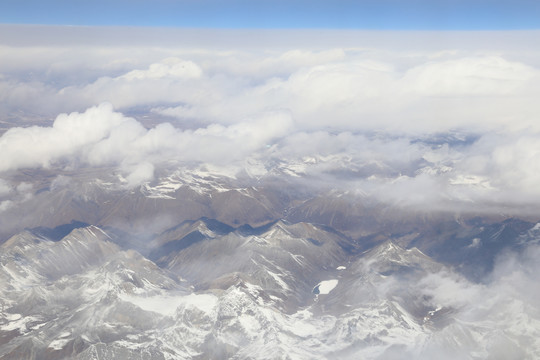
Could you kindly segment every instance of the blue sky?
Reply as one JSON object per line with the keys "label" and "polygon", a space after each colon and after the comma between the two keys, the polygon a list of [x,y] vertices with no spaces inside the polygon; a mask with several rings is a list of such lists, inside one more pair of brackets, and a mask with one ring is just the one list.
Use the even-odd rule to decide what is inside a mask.
{"label": "blue sky", "polygon": [[79,0],[1,0],[0,5],[0,23],[19,24],[154,26],[209,28],[325,28],[403,30],[489,30],[540,29],[540,1],[536,0],[364,0],[336,0],[332,1],[318,0],[229,0]]}

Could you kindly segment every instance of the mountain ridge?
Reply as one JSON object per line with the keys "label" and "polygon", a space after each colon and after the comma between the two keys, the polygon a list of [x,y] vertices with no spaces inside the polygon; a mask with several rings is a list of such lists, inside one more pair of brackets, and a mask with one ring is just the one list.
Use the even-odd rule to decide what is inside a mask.
{"label": "mountain ridge", "polygon": [[[98,355],[105,359],[142,358],[161,359],[190,359],[211,357],[252,358],[358,358],[425,358],[435,349],[461,355],[472,349],[490,354],[489,345],[479,340],[491,333],[464,322],[464,309],[454,304],[438,304],[433,296],[417,287],[437,275],[463,283],[467,283],[449,267],[434,260],[414,247],[407,249],[388,239],[364,251],[349,251],[339,243],[353,241],[314,224],[277,221],[251,232],[230,228],[183,247],[171,250],[172,257],[159,265],[134,250],[124,250],[113,242],[114,238],[96,226],[76,228],[60,240],[53,241],[29,230],[0,246],[5,256],[1,257],[0,280],[3,284],[0,324],[0,358],[57,359],[90,359]],[[64,258],[78,259],[78,266],[55,268],[48,276],[42,263],[24,260],[50,247],[67,249]],[[38,277],[26,276],[26,286],[5,286],[15,280],[11,263]],[[102,242],[103,255],[91,261],[80,261],[82,250]],[[209,223],[216,230],[225,229],[209,218],[179,224],[197,232],[203,224]],[[440,331],[460,344],[467,339],[474,339],[465,350],[456,345],[435,343]],[[509,328],[505,340],[516,345],[518,328]],[[20,257],[10,256],[9,249],[20,252]],[[529,229],[521,236],[534,236],[534,231]],[[313,290],[322,284],[325,290],[317,293]],[[540,349],[531,347],[528,357]]]}

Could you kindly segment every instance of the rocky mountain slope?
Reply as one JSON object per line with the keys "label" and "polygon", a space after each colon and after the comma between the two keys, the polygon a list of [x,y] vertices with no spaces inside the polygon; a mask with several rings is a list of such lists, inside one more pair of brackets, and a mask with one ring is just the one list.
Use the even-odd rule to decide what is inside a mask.
{"label": "rocky mountain slope", "polygon": [[[77,227],[61,239],[48,238],[38,231],[26,231],[16,235],[1,245],[0,287],[2,303],[0,318],[0,359],[199,359],[222,358],[249,359],[320,359],[491,358],[500,358],[502,343],[510,355],[517,354],[525,358],[540,356],[538,305],[516,298],[482,300],[481,306],[470,302],[470,293],[491,290],[470,282],[450,268],[413,247],[406,249],[391,240],[385,240],[365,251],[353,240],[331,229],[308,223],[273,222],[258,228],[243,226],[235,228],[206,217],[195,221],[184,222],[154,237],[141,252],[123,249],[118,245],[119,237],[95,226]],[[529,307],[526,319],[507,321],[519,305]],[[537,238],[535,228],[521,235],[519,243],[531,245]],[[439,287],[455,287],[453,296],[441,296]],[[499,309],[498,317],[492,317],[492,308]],[[461,301],[459,289],[465,292]],[[484,314],[476,312],[482,306]]]}

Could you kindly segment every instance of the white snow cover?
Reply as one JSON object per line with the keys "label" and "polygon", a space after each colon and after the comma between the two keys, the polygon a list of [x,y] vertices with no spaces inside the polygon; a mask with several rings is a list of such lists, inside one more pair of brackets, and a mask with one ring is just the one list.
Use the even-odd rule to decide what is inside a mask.
{"label": "white snow cover", "polygon": [[8,331],[17,330],[22,333],[26,333],[29,328],[28,324],[40,320],[38,317],[32,316],[24,316],[24,317],[20,314],[4,314],[0,313],[0,316],[4,315],[2,316],[9,322],[5,323],[0,326],[0,330],[4,331]]}
{"label": "white snow cover", "polygon": [[334,279],[330,280],[323,281],[321,282],[317,285],[319,290],[319,294],[329,294],[337,285],[338,284],[338,280]]}
{"label": "white snow cover", "polygon": [[163,295],[147,297],[123,294],[119,297],[124,301],[132,303],[137,306],[146,311],[152,311],[167,316],[174,316],[178,307],[182,305],[188,307],[194,307],[206,313],[210,313],[215,307],[217,303],[217,299],[214,295],[206,294],[172,295]]}
{"label": "white snow cover", "polygon": [[55,350],[60,350],[68,343],[73,339],[67,338],[62,338],[53,341],[49,344],[48,348]]}

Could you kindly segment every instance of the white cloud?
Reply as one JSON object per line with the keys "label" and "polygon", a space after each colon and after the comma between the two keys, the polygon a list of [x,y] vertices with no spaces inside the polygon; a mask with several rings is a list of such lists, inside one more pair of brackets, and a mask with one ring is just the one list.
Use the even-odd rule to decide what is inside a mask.
{"label": "white cloud", "polygon": [[105,103],[88,109],[83,113],[60,114],[51,127],[10,128],[0,139],[0,151],[6,159],[0,165],[0,171],[57,166],[93,166],[116,165],[128,173],[126,180],[129,187],[153,178],[154,164],[195,161],[223,164],[240,161],[253,152],[264,148],[272,139],[286,135],[291,127],[290,118],[285,114],[265,114],[261,118],[228,126],[214,124],[194,130],[180,130],[167,123],[162,123],[151,129],[145,129],[138,121],[114,111],[110,104]]}
{"label": "white cloud", "polygon": [[414,92],[424,96],[460,97],[465,96],[499,96],[512,95],[524,91],[528,83],[536,80],[539,75],[538,70],[518,62],[509,61],[501,57],[491,56],[484,57],[469,57],[440,61],[431,61],[409,70],[403,78],[404,83]]}
{"label": "white cloud", "polygon": [[14,206],[14,202],[11,200],[5,200],[0,202],[0,213],[5,211],[9,209]]}
{"label": "white cloud", "polygon": [[[233,122],[240,118],[271,109],[285,109],[291,112],[298,126],[304,129],[314,129],[329,127],[360,131],[381,129],[405,132],[436,132],[462,128],[481,131],[498,128],[513,129],[529,127],[539,129],[533,113],[539,108],[535,98],[540,92],[536,85],[539,74],[538,70],[527,65],[493,56],[466,57],[449,60],[444,59],[428,60],[404,71],[400,63],[403,59],[371,60],[349,51],[345,57],[326,63],[292,69],[287,76],[269,77],[252,85],[239,80],[239,76],[231,78],[225,83],[209,77],[205,86],[193,88],[205,95],[199,98],[185,99],[181,105],[168,108],[156,108],[156,112],[170,116],[216,122]],[[236,86],[238,91],[230,91],[232,86]]]}
{"label": "white cloud", "polygon": [[2,179],[0,179],[0,197],[7,195],[12,191],[12,188],[9,183]]}
{"label": "white cloud", "polygon": [[26,193],[32,191],[33,187],[33,185],[29,183],[23,182],[21,182],[21,183],[17,185],[16,190],[17,192],[22,193]]}
{"label": "white cloud", "polygon": [[55,191],[59,189],[63,188],[69,185],[71,181],[72,180],[68,177],[63,175],[59,175],[51,182],[50,189],[51,191]]}
{"label": "white cloud", "polygon": [[0,178],[0,201],[0,213],[5,211],[21,203],[31,199],[33,196],[33,185],[26,182],[22,182],[15,186],[4,180]]}
{"label": "white cloud", "polygon": [[133,80],[156,79],[167,78],[197,78],[202,76],[202,70],[198,65],[191,61],[186,61],[176,58],[168,58],[161,61],[163,62],[151,64],[147,70],[133,70],[124,75],[121,76],[120,79]]}
{"label": "white cloud", "polygon": [[[116,165],[128,176],[141,164],[149,164],[132,179],[152,179],[150,168],[165,160],[205,162],[222,166],[250,158],[264,163],[268,156],[301,164],[309,176],[325,178],[323,182],[364,191],[392,203],[442,209],[449,206],[501,210],[493,204],[510,204],[516,212],[521,203],[530,211],[540,199],[538,171],[540,94],[539,78],[540,52],[530,36],[507,34],[509,41],[487,42],[501,34],[405,34],[323,33],[268,37],[273,45],[255,44],[239,32],[239,39],[225,47],[220,44],[201,46],[210,39],[200,34],[202,42],[193,40],[181,48],[173,42],[104,46],[93,42],[87,46],[62,45],[22,46],[2,45],[4,55],[0,61],[0,105],[12,117],[77,111],[40,126],[13,128],[0,137],[0,172],[25,167]],[[453,144],[421,142],[435,135],[455,131],[474,135],[474,140]],[[314,164],[302,164],[308,158],[319,158]],[[341,169],[349,172],[347,176],[332,175]],[[165,115],[171,123],[162,123]],[[113,104],[95,106],[105,101]]]}
{"label": "white cloud", "polygon": [[376,291],[384,297],[396,297],[402,302],[404,297],[410,299],[407,306],[431,309],[432,314],[423,319],[428,321],[424,328],[430,332],[426,337],[418,336],[415,341],[408,343],[409,350],[396,353],[394,359],[468,358],[474,355],[480,358],[522,359],[537,358],[540,353],[540,308],[537,300],[540,295],[540,286],[536,277],[539,266],[537,261],[540,249],[538,245],[531,244],[518,251],[502,252],[497,260],[492,274],[481,283],[473,283],[450,269],[444,269],[437,272],[431,272],[419,278],[415,277],[410,278],[391,275],[375,285]]}
{"label": "white cloud", "polygon": [[75,113],[58,115],[52,127],[44,127],[34,126],[26,128],[10,128],[0,139],[0,151],[3,155],[4,160],[0,164],[0,171],[4,171],[26,167],[48,167],[51,163],[80,154],[89,146],[107,137],[112,129],[118,127],[124,122],[135,121],[124,117],[120,114],[112,112],[112,108],[108,103],[88,109],[84,114]]}
{"label": "white cloud", "polygon": [[89,84],[77,84],[59,89],[55,96],[68,102],[84,107],[103,102],[109,102],[118,108],[124,108],[174,102],[191,102],[201,95],[198,88],[201,83],[198,79],[203,75],[202,70],[198,65],[191,61],[186,61],[176,58],[167,58],[160,62],[151,64],[146,70],[136,69],[115,77],[105,76],[97,79]]}
{"label": "white cloud", "polygon": [[126,179],[126,188],[133,188],[145,182],[151,181],[154,177],[154,167],[151,163],[145,162],[143,163],[132,166],[128,166],[127,170],[125,169],[128,173]]}

